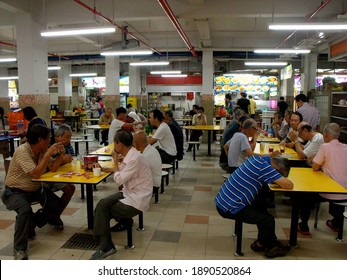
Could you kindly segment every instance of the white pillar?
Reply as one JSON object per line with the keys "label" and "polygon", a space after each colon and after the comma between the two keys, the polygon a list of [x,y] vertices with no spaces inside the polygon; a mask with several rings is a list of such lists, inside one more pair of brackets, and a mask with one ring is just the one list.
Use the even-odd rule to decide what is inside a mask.
{"label": "white pillar", "polygon": [[304,81],[304,85],[302,85],[302,91],[306,96],[311,89],[315,89],[316,85],[316,81],[317,61],[318,57],[317,53],[309,53],[304,56],[304,77],[305,77]]}
{"label": "white pillar", "polygon": [[118,108],[120,103],[119,77],[120,68],[119,61],[119,57],[115,56],[107,56],[105,59],[105,65],[106,91],[104,100],[105,106],[106,107],[110,107],[114,109]]}
{"label": "white pillar", "polygon": [[129,97],[136,97],[137,101],[137,104],[136,109],[140,111],[141,89],[141,81],[140,68],[135,66],[130,66],[129,64]]}
{"label": "white pillar", "polygon": [[[9,110],[9,105],[8,86],[8,80],[0,80],[0,106],[4,108],[5,112],[5,116]],[[9,76],[9,73],[7,68],[0,68],[0,76]]]}
{"label": "white pillar", "polygon": [[58,103],[53,103],[55,104],[59,104],[59,111],[69,110],[73,109],[72,106],[75,105],[77,106],[79,102],[78,101],[78,96],[76,95],[73,101],[72,98],[72,79],[69,75],[71,74],[71,65],[62,65],[60,70],[58,70],[58,94],[57,99]]}
{"label": "white pillar", "polygon": [[30,14],[22,12],[24,13],[16,13],[17,52],[19,84],[19,103],[21,108],[28,106],[34,107],[38,115],[49,123],[49,119],[50,103],[48,85],[48,72],[47,68],[48,64],[47,53],[47,40],[40,35],[40,30],[46,29],[34,21]]}
{"label": "white pillar", "polygon": [[204,107],[206,116],[207,116],[207,120],[208,124],[212,124],[213,120],[214,104],[213,79],[214,68],[213,59],[213,52],[211,51],[205,51],[203,52],[202,63],[202,71],[203,75],[202,88],[202,106]]}

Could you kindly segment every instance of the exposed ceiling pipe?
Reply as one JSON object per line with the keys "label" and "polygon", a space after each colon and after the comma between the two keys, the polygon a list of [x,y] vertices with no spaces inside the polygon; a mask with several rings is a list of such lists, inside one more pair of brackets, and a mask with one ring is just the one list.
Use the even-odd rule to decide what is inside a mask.
{"label": "exposed ceiling pipe", "polygon": [[161,54],[161,52],[156,49],[133,34],[126,29],[119,25],[109,18],[108,18],[99,12],[95,10],[96,9],[91,7],[79,0],[74,0],[75,2],[79,4],[83,7],[90,11],[95,15],[97,15],[107,22],[115,26],[119,29],[126,33],[128,35],[137,40],[143,44],[147,46],[153,51],[159,54]]}
{"label": "exposed ceiling pipe", "polygon": [[[312,13],[310,15],[306,16],[305,21],[305,22],[310,20],[311,19],[321,10],[330,2],[333,0],[327,0],[323,2],[322,2],[320,6]],[[296,30],[294,31],[278,45],[276,48],[279,48],[281,46],[294,35],[297,31]]]}
{"label": "exposed ceiling pipe", "polygon": [[172,11],[166,0],[157,0],[160,5],[167,15],[179,34],[186,45],[188,49],[189,49],[193,56],[197,58],[199,56],[198,55],[194,49],[194,48],[191,43],[184,31],[173,12]]}

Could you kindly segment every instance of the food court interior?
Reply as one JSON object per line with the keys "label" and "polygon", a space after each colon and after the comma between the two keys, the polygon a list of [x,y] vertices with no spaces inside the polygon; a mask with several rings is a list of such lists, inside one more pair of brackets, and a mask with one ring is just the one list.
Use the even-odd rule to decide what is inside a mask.
{"label": "food court interior", "polygon": [[[346,23],[347,0],[304,1],[300,0],[265,1],[191,0],[106,0],[18,0],[0,0],[0,106],[4,108],[5,117],[26,106],[32,106],[47,123],[51,124],[51,118],[82,117],[72,123],[74,136],[82,135],[85,124],[82,119],[90,116],[89,106],[92,97],[102,97],[105,106],[113,109],[130,103],[139,111],[146,115],[154,108],[171,108],[176,119],[186,117],[194,104],[203,105],[209,125],[225,116],[225,96],[230,93],[234,106],[242,91],[252,96],[257,104],[258,114],[264,129],[269,123],[281,95],[293,109],[295,95],[300,92],[305,93],[321,113],[321,127],[333,120],[347,128],[346,102],[347,96],[347,39],[345,31],[327,30],[269,30],[269,24],[324,23],[341,25]],[[242,243],[243,256],[235,256],[234,222],[220,217],[213,200],[224,180],[224,172],[219,165],[220,147],[217,140],[211,144],[211,155],[208,156],[207,133],[205,131],[194,161],[192,153],[186,153],[174,175],[170,169],[169,181],[164,193],[159,195],[160,203],[150,202],[150,209],[144,213],[144,231],[137,231],[138,221],[136,216],[133,231],[134,250],[126,250],[127,238],[126,232],[111,233],[118,252],[109,258],[118,260],[161,259],[171,260],[184,259],[265,259],[264,255],[251,250],[250,245],[257,237],[257,227],[244,224]],[[65,229],[57,232],[49,225],[37,230],[37,237],[29,243],[30,259],[80,260],[89,259],[95,248],[93,244],[80,246],[70,240],[77,233],[90,235],[92,231],[87,229],[86,206],[80,186],[76,184],[76,192],[62,215]],[[310,221],[311,235],[298,234],[298,244],[283,259],[305,260],[310,259],[347,259],[347,243],[335,240],[337,234],[324,224],[329,217],[327,204],[323,203],[319,211],[317,228],[313,228],[313,216]],[[13,259],[13,237],[16,213],[9,210],[0,202],[0,259]],[[289,238],[292,205],[285,203],[289,198],[279,191],[275,196],[275,207],[268,210],[275,216],[277,238],[285,243]],[[43,32],[95,28],[114,27],[117,31],[107,34],[78,34],[61,37],[44,37]],[[99,184],[93,192],[94,206],[102,198],[114,193],[116,188],[111,176]],[[3,157],[0,162],[0,192],[4,189],[5,170]],[[91,139],[88,150],[92,151],[100,148],[99,141]],[[162,77],[158,71],[176,71],[173,77]],[[80,143],[80,155],[87,154],[85,143]],[[139,56],[125,51],[150,51]],[[256,53],[256,49],[273,49],[268,53]],[[10,117],[3,130],[11,129]],[[346,142],[346,128],[341,139]],[[106,52],[119,52],[115,56]],[[245,63],[262,63],[254,66]],[[288,50],[280,54],[276,50]]]}

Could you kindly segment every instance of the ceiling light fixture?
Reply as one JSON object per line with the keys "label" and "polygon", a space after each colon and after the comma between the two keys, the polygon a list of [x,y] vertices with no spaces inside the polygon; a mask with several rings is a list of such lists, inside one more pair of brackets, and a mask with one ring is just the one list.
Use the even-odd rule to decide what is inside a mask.
{"label": "ceiling light fixture", "polygon": [[183,72],[181,71],[170,70],[166,71],[152,71],[149,73],[153,75],[166,74],[180,74]]}
{"label": "ceiling light fixture", "polygon": [[0,62],[14,62],[18,60],[15,58],[0,58]]}
{"label": "ceiling light fixture", "polygon": [[19,78],[18,76],[10,76],[6,77],[0,77],[0,80],[15,80]]}
{"label": "ceiling light fixture", "polygon": [[148,61],[144,61],[142,62],[132,62],[128,64],[131,66],[162,66],[169,65],[169,62],[167,61],[153,61],[155,62]]}
{"label": "ceiling light fixture", "polygon": [[82,77],[93,76],[97,76],[97,73],[75,73],[73,74],[69,74],[70,77]]}
{"label": "ceiling light fixture", "polygon": [[85,28],[75,29],[71,29],[63,30],[65,29],[57,30],[49,30],[41,32],[41,36],[46,37],[51,37],[70,36],[81,35],[100,34],[111,33],[116,32],[116,28],[112,27],[98,27],[96,28]]}
{"label": "ceiling light fixture", "polygon": [[255,48],[254,53],[266,53],[283,54],[294,54],[305,53],[309,53],[312,51],[308,49],[256,49]]}
{"label": "ceiling light fixture", "polygon": [[62,68],[59,66],[48,66],[48,70],[59,70]]}
{"label": "ceiling light fixture", "polygon": [[170,78],[181,78],[189,76],[186,74],[175,74],[177,75],[173,74],[164,74],[160,76],[163,76],[161,77]]}
{"label": "ceiling light fixture", "polygon": [[143,55],[149,55],[153,54],[153,51],[149,50],[125,50],[123,51],[111,51],[103,52],[99,55],[106,56],[126,56]]}
{"label": "ceiling light fixture", "polygon": [[298,24],[270,24],[269,27],[270,30],[314,30],[318,31],[329,30],[347,30],[347,24],[326,23],[302,23]]}
{"label": "ceiling light fixture", "polygon": [[271,61],[265,62],[266,61],[262,62],[245,62],[245,65],[248,66],[284,66],[288,64],[287,62],[269,62]]}

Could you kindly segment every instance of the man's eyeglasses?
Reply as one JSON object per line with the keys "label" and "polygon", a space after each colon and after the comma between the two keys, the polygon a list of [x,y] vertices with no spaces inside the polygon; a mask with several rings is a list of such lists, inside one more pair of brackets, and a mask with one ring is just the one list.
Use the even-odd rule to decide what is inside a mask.
{"label": "man's eyeglasses", "polygon": [[258,131],[258,128],[256,127],[250,127],[256,131]]}

